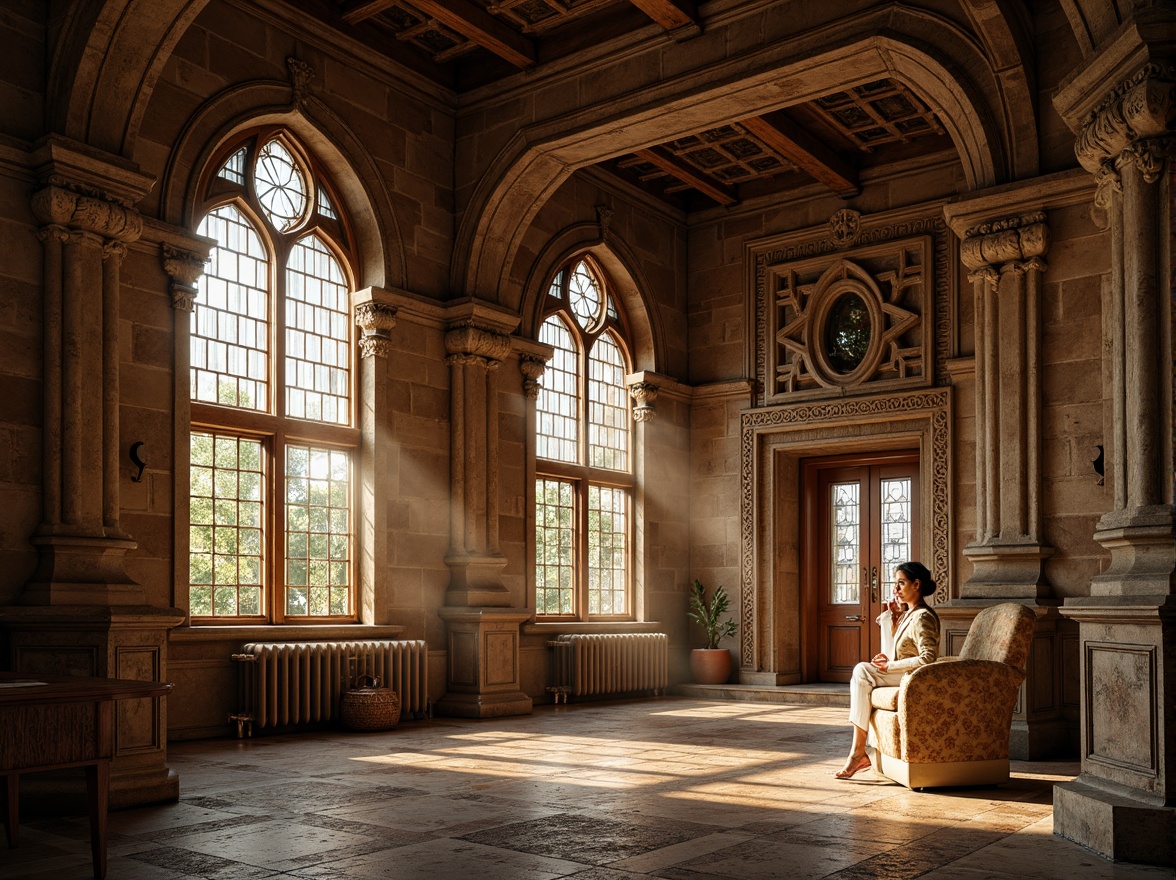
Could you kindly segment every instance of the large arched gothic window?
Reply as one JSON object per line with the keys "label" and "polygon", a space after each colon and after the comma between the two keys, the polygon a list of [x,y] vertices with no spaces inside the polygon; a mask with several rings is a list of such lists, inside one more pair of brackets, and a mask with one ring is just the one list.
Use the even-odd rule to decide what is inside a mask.
{"label": "large arched gothic window", "polygon": [[348,231],[329,184],[308,152],[288,132],[265,128],[235,143],[212,164],[203,185],[198,233],[216,241],[194,305],[190,332],[189,611],[193,622],[290,622],[356,618],[353,494],[354,451],[358,441],[353,402],[354,354],[350,300],[353,258]]}
{"label": "large arched gothic window", "polygon": [[548,289],[539,340],[553,347],[554,354],[543,377],[536,408],[535,565],[535,607],[539,618],[585,619],[627,619],[632,617],[633,457],[629,402],[625,379],[629,364],[623,318],[600,269],[586,256],[572,261],[557,272]]}

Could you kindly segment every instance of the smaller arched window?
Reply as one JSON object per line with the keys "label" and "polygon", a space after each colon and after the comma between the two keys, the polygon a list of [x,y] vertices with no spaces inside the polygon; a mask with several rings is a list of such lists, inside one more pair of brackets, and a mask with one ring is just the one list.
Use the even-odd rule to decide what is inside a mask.
{"label": "smaller arched window", "polygon": [[535,563],[534,568],[536,612],[540,617],[574,619],[625,619],[633,616],[632,577],[633,507],[632,440],[629,397],[624,379],[630,368],[622,314],[600,269],[585,255],[560,268],[548,288],[539,339],[555,350],[543,376],[536,407]]}
{"label": "smaller arched window", "polygon": [[355,618],[353,481],[354,453],[358,440],[353,403],[354,347],[350,303],[354,258],[347,229],[324,174],[293,136],[280,129],[263,129],[236,141],[211,164],[201,187],[197,232],[215,241],[209,265],[200,281],[190,326],[189,613],[194,622],[290,622]]}

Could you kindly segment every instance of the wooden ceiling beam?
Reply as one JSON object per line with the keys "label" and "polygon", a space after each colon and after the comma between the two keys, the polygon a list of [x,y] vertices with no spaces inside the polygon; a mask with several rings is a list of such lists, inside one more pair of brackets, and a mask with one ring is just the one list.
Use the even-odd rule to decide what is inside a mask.
{"label": "wooden ceiling beam", "polygon": [[683,183],[700,192],[722,205],[727,206],[737,202],[738,198],[733,188],[709,178],[702,172],[670,153],[656,147],[634,151],[636,155],[656,166]]}
{"label": "wooden ceiling beam", "polygon": [[395,4],[395,0],[356,0],[343,11],[342,17],[348,24],[354,24],[372,17]]}
{"label": "wooden ceiling beam", "polygon": [[741,120],[740,124],[767,146],[786,158],[807,174],[830,188],[839,196],[847,198],[857,195],[861,190],[856,168],[809,132],[798,125],[781,112],[777,111],[763,116]]}
{"label": "wooden ceiling beam", "polygon": [[672,31],[682,28],[690,28],[698,32],[699,22],[695,0],[630,0],[631,4],[638,8],[654,21],[667,31]]}
{"label": "wooden ceiling beam", "polygon": [[469,0],[410,0],[412,6],[470,40],[520,68],[532,67],[536,61],[535,47],[532,42],[515,31]]}

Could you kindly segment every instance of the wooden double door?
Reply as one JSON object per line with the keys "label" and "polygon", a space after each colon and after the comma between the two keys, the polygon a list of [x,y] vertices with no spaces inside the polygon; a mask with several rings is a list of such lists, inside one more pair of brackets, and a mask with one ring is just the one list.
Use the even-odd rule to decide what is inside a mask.
{"label": "wooden double door", "polygon": [[880,633],[875,621],[893,591],[895,565],[920,557],[919,459],[917,451],[898,452],[813,459],[804,462],[802,474],[803,545],[801,567],[806,680],[847,682],[857,662],[871,658],[880,650]]}

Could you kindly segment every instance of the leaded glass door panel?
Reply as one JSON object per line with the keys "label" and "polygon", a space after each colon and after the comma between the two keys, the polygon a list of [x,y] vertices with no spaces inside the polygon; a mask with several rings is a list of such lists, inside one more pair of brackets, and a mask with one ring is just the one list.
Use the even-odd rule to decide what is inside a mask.
{"label": "leaded glass door panel", "polygon": [[890,453],[881,455],[831,458],[807,461],[804,470],[805,513],[802,576],[806,607],[811,610],[804,628],[811,676],[823,681],[848,681],[854,665],[875,655],[880,649],[880,633],[875,622],[892,590],[895,565],[919,557],[918,457],[913,453]]}

